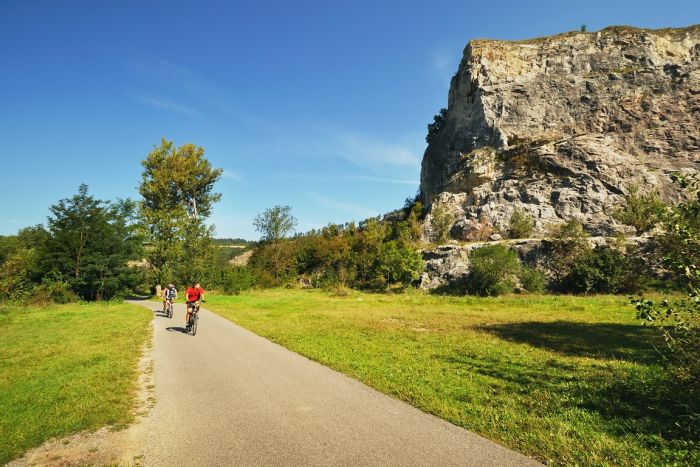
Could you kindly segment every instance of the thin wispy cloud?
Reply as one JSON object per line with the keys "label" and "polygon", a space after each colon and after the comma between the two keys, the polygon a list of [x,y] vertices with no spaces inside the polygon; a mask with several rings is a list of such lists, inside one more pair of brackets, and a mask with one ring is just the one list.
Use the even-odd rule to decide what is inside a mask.
{"label": "thin wispy cloud", "polygon": [[381,140],[371,136],[347,131],[332,131],[328,133],[330,147],[326,148],[330,153],[363,167],[373,167],[377,165],[385,165],[401,167],[415,166],[419,164],[420,159],[417,153],[408,147],[397,142]]}
{"label": "thin wispy cloud", "polygon": [[248,121],[253,118],[245,113],[237,110],[229,93],[209,79],[183,65],[174,63],[156,56],[148,54],[127,63],[127,67],[134,76],[147,85],[155,85],[159,88],[164,87],[174,92],[186,95],[188,98],[208,107],[219,111],[240,120]]}
{"label": "thin wispy cloud", "polygon": [[222,177],[231,180],[239,182],[244,182],[245,180],[241,175],[236,172],[232,171],[228,169],[224,169],[224,172],[222,173]]}
{"label": "thin wispy cloud", "polygon": [[366,218],[376,216],[379,214],[376,210],[369,209],[364,207],[334,199],[316,192],[311,192],[307,195],[317,203],[327,207],[359,216],[359,218]]}
{"label": "thin wispy cloud", "polygon": [[281,172],[268,174],[271,177],[276,179],[304,181],[318,183],[360,182],[388,184],[397,184],[413,186],[418,186],[420,182],[416,179],[403,179],[386,177],[363,175],[343,175],[331,174],[309,173],[299,173]]}
{"label": "thin wispy cloud", "polygon": [[203,118],[202,114],[198,111],[194,109],[165,98],[157,97],[147,96],[143,97],[137,98],[138,101],[147,106],[157,110],[169,111],[194,118]]}

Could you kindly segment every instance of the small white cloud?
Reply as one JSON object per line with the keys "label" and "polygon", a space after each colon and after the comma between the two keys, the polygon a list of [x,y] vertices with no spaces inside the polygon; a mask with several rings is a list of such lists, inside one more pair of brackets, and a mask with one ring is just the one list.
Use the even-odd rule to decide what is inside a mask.
{"label": "small white cloud", "polygon": [[379,214],[377,211],[353,204],[339,201],[315,192],[312,192],[307,195],[318,203],[331,208],[357,215],[361,218],[365,218],[377,216]]}
{"label": "small white cloud", "polygon": [[146,96],[148,97],[143,97],[136,99],[147,106],[159,110],[171,111],[180,114],[195,118],[202,118],[202,114],[196,110],[180,104],[165,98],[153,97]]}

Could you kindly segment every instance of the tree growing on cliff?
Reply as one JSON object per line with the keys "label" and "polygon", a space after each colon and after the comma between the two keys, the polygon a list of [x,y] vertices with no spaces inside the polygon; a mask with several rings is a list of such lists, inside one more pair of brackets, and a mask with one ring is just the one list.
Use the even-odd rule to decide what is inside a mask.
{"label": "tree growing on cliff", "polygon": [[443,128],[447,115],[447,108],[441,108],[438,114],[434,116],[434,122],[428,124],[428,132],[426,138],[426,142],[430,143],[435,135]]}
{"label": "tree growing on cliff", "polygon": [[638,185],[633,185],[628,189],[628,193],[625,197],[625,206],[612,213],[613,218],[622,223],[634,227],[638,235],[648,232],[661,222],[663,215],[666,210],[666,206],[655,192],[641,193]]}
{"label": "tree growing on cliff", "polygon": [[144,169],[139,190],[141,196],[140,213],[149,245],[145,256],[154,269],[151,279],[155,283],[166,281],[190,281],[192,275],[198,275],[197,280],[203,280],[211,265],[204,262],[204,258],[213,257],[212,227],[206,226],[205,221],[215,203],[220,200],[221,195],[214,192],[214,186],[224,170],[213,168],[204,155],[204,149],[189,143],[176,148],[173,142],[163,138],[159,147],[155,146],[142,163]]}
{"label": "tree growing on cliff", "polygon": [[450,230],[455,220],[455,216],[447,208],[440,204],[435,204],[430,212],[431,216],[430,221],[431,227],[433,231],[433,235],[434,241],[441,243],[447,241],[450,236]]}

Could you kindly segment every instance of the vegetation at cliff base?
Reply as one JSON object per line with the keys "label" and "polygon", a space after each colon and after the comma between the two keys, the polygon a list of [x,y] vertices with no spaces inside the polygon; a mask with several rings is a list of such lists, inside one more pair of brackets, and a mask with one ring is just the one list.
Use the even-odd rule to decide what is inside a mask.
{"label": "vegetation at cliff base", "polygon": [[0,419],[0,464],[6,463],[29,448],[39,445],[48,439],[86,430],[96,429],[106,425],[122,425],[132,420],[135,401],[136,366],[144,343],[149,334],[148,327],[152,314],[144,308],[132,305],[103,302],[98,304],[73,304],[38,307],[0,306]]}

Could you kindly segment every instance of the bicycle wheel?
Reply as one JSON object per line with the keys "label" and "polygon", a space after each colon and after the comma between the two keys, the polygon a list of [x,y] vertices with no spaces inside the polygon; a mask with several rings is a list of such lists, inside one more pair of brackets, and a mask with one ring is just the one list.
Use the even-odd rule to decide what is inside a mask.
{"label": "bicycle wheel", "polygon": [[172,318],[173,314],[173,304],[174,303],[170,302],[168,308],[168,318]]}
{"label": "bicycle wheel", "polygon": [[191,321],[192,322],[191,327],[191,334],[193,337],[196,333],[197,329],[198,316],[197,318],[196,314],[192,316]]}

